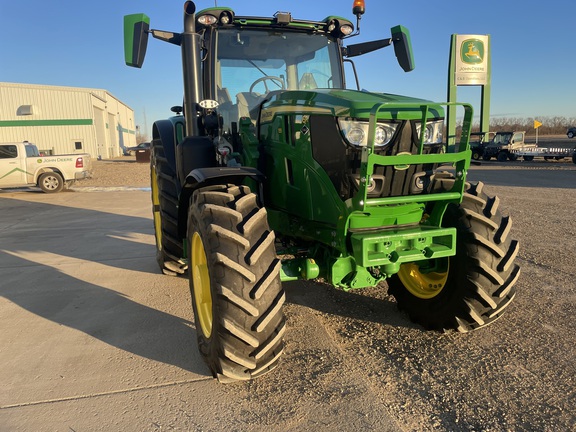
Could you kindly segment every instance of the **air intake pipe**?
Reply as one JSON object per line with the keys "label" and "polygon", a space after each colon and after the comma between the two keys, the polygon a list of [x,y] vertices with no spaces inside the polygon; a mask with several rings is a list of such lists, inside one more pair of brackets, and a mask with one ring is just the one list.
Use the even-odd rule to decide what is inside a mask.
{"label": "air intake pipe", "polygon": [[199,136],[198,115],[198,110],[197,105],[203,97],[201,75],[201,42],[200,35],[196,33],[195,25],[196,15],[196,6],[193,1],[186,1],[184,5],[184,29],[181,42],[183,73],[184,97],[184,112],[186,120],[186,124],[187,136]]}

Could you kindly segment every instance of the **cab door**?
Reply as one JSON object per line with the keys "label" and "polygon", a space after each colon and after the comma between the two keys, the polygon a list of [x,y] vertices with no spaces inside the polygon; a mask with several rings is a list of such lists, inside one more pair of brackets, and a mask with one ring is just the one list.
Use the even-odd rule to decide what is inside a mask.
{"label": "cab door", "polygon": [[27,184],[25,168],[26,155],[19,155],[19,146],[16,144],[0,144],[0,187],[5,187],[22,186]]}
{"label": "cab door", "polygon": [[515,133],[514,134],[511,143],[512,144],[517,144],[515,145],[523,144],[524,140],[524,132],[517,132]]}

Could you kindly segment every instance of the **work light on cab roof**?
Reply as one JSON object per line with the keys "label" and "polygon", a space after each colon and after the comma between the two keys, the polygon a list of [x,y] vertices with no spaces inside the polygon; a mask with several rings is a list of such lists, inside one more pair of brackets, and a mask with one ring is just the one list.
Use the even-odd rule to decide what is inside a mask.
{"label": "work light on cab roof", "polygon": [[225,8],[215,8],[213,9],[206,10],[197,17],[197,22],[203,26],[207,27],[212,26],[218,24],[222,25],[226,25],[231,24],[234,20],[234,13],[231,9]]}

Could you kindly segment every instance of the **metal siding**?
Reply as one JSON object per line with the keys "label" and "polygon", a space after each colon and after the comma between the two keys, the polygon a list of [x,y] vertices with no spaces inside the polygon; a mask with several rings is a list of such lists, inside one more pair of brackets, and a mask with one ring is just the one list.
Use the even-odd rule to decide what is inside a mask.
{"label": "metal siding", "polygon": [[108,115],[108,123],[109,144],[108,149],[109,157],[118,156],[114,154],[114,149],[118,147],[119,143],[118,142],[118,132],[116,120],[116,116],[109,112]]}
{"label": "metal siding", "polygon": [[95,124],[94,122],[96,137],[97,155],[106,158],[108,157],[107,150],[106,128],[105,124],[104,115],[104,110],[94,106],[94,116]]}
{"label": "metal siding", "polygon": [[[133,111],[104,90],[95,89],[8,83],[0,83],[0,142],[29,141],[38,145],[39,149],[51,151],[55,154],[76,153],[88,152],[94,157],[99,156],[95,114],[94,106],[103,108],[111,114],[117,116],[119,120],[128,124],[121,136],[102,144],[109,150],[105,156],[111,157],[122,153],[118,145],[120,137],[126,146],[136,146],[133,119]],[[74,123],[92,123],[86,124],[56,125],[46,126],[12,125],[11,122],[24,120],[41,121],[53,120]],[[17,109],[22,105],[33,105],[33,115],[17,116]],[[83,150],[75,150],[74,141],[83,141]]]}

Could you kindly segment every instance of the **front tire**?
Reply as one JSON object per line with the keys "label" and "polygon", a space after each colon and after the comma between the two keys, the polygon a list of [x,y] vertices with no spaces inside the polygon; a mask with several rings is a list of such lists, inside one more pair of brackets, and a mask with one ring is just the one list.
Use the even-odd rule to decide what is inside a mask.
{"label": "front tire", "polygon": [[[426,328],[440,331],[455,330],[466,332],[486,326],[499,318],[515,296],[515,284],[521,271],[514,261],[519,249],[518,241],[508,238],[512,222],[510,216],[502,216],[499,209],[499,200],[496,196],[491,198],[482,192],[483,184],[480,182],[467,190],[460,205],[449,204],[444,217],[443,226],[457,228],[456,256],[435,260],[435,267],[425,269],[430,263],[402,265],[400,271],[388,280],[389,292],[397,299],[399,309],[406,311],[412,320]],[[449,190],[451,180],[445,180],[445,190]]]}
{"label": "front tire", "polygon": [[247,380],[260,376],[276,367],[283,351],[283,337],[285,330],[285,320],[282,309],[285,298],[279,275],[280,262],[276,256],[274,245],[274,233],[269,229],[265,209],[257,205],[257,198],[247,186],[220,185],[202,188],[194,192],[191,200],[188,224],[188,239],[190,263],[190,284],[199,350],[214,377],[223,382]]}
{"label": "front tire", "polygon": [[61,191],[64,186],[64,182],[63,178],[59,173],[55,172],[48,172],[41,174],[38,180],[38,185],[44,193],[56,193]]}

